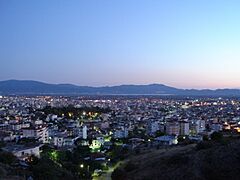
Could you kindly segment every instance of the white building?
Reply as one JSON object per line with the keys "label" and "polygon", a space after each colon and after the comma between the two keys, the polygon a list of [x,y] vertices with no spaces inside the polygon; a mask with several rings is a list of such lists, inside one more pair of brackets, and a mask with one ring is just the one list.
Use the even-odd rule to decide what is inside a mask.
{"label": "white building", "polygon": [[36,157],[40,158],[40,151],[41,153],[40,149],[42,145],[38,145],[27,147],[26,147],[22,145],[15,145],[11,146],[8,146],[3,148],[3,150],[9,152],[13,153],[16,157],[22,160],[24,160],[31,156],[32,155],[36,156]]}
{"label": "white building", "polygon": [[189,122],[185,121],[179,121],[180,131],[180,135],[184,136],[188,136],[190,132],[189,126]]}
{"label": "white building", "polygon": [[113,134],[114,134],[114,138],[116,139],[120,138],[119,139],[123,138],[127,138],[128,136],[128,132],[127,128],[121,128],[116,130],[115,130]]}
{"label": "white building", "polygon": [[205,120],[198,120],[200,121],[199,124],[199,132],[201,133],[205,131],[206,129],[206,124]]}
{"label": "white building", "polygon": [[45,126],[38,126],[34,127],[24,128],[22,129],[23,135],[22,137],[27,138],[35,138],[39,140],[37,141],[44,143],[48,143],[49,141],[48,128]]}
{"label": "white building", "polygon": [[211,129],[215,132],[217,132],[222,131],[223,127],[221,124],[217,123],[214,123],[211,125]]}
{"label": "white building", "polygon": [[149,134],[153,134],[157,132],[157,130],[158,132],[160,128],[159,127],[159,122],[155,121],[150,121],[149,123],[148,121],[147,128],[147,133]]}
{"label": "white building", "polygon": [[63,146],[67,146],[70,147],[74,146],[74,143],[77,138],[67,137],[63,139]]}
{"label": "white building", "polygon": [[33,124],[36,125],[42,125],[43,123],[43,121],[38,119],[39,120],[34,121]]}
{"label": "white building", "polygon": [[174,145],[178,144],[178,141],[176,136],[172,136],[166,135],[167,136],[162,136],[155,138],[155,142],[156,142],[163,145]]}
{"label": "white building", "polygon": [[59,134],[61,135],[55,136],[53,138],[53,142],[54,146],[59,147],[57,148],[64,147],[70,147],[74,146],[74,144],[75,140],[79,137],[74,138],[70,137],[66,137],[66,136]]}
{"label": "white building", "polygon": [[78,133],[78,137],[83,139],[87,139],[88,137],[88,132],[87,134],[88,129],[87,126],[83,126],[79,128],[77,128]]}
{"label": "white building", "polygon": [[196,136],[189,136],[189,140],[196,141],[198,142],[203,141],[203,136],[199,135],[194,135]]}
{"label": "white building", "polygon": [[87,139],[87,126],[83,126],[82,131],[82,135],[83,139]]}
{"label": "white building", "polygon": [[179,135],[180,130],[179,123],[174,121],[168,121],[166,124],[166,134],[169,135]]}
{"label": "white building", "polygon": [[201,120],[192,120],[190,123],[190,134],[195,135],[201,133],[205,130],[205,121]]}
{"label": "white building", "polygon": [[59,147],[63,147],[64,141],[64,136],[54,136],[53,138],[53,142],[54,146]]}

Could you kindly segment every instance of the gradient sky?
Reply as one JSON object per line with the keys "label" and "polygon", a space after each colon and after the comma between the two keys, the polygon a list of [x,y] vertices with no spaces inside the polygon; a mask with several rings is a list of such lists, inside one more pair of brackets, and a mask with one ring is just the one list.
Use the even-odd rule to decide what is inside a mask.
{"label": "gradient sky", "polygon": [[226,0],[75,0],[40,0],[36,1],[30,0],[0,0],[0,80],[15,79],[29,79],[52,83],[70,83],[95,86],[105,85],[161,83],[182,88],[223,88],[227,87],[240,88],[240,1]]}

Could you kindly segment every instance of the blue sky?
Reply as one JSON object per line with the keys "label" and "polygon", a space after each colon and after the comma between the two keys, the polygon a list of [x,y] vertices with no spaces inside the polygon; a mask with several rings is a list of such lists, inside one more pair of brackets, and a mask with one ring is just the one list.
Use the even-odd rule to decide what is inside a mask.
{"label": "blue sky", "polygon": [[93,0],[43,0],[39,1],[25,0],[0,0],[0,80],[13,79],[30,79],[53,83],[70,83],[95,86],[125,84],[139,84],[160,83],[183,88],[211,88],[240,87],[240,22],[240,1],[224,0]]}

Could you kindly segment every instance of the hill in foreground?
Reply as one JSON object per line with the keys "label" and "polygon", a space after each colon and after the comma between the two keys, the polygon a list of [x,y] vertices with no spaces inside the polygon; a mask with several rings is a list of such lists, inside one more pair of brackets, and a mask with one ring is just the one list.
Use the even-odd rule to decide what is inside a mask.
{"label": "hill in foreground", "polygon": [[141,155],[134,157],[131,159],[121,167],[115,170],[113,174],[112,173],[113,180],[123,179],[136,180],[162,180],[222,180],[226,179],[231,180],[238,180],[240,176],[240,140],[235,140],[228,143],[208,143],[197,145],[190,145],[182,147],[176,147],[169,149],[164,149]]}

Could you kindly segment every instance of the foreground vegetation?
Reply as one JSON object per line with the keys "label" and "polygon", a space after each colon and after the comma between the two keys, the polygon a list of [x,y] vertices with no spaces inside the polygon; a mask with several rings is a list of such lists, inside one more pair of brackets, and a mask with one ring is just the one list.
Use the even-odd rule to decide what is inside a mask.
{"label": "foreground vegetation", "polygon": [[215,134],[212,141],[204,141],[198,144],[192,144],[184,146],[178,146],[166,149],[162,149],[153,151],[145,154],[141,154],[132,158],[123,165],[114,171],[112,175],[113,180],[130,179],[137,179],[152,180],[157,179],[170,180],[174,179],[181,180],[191,179],[206,180],[226,180],[224,179],[232,180],[239,179],[240,175],[240,139],[222,138],[220,134]]}

